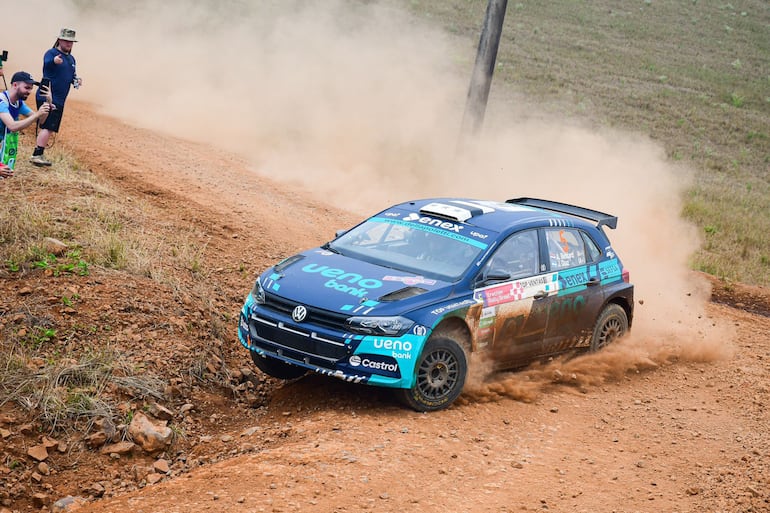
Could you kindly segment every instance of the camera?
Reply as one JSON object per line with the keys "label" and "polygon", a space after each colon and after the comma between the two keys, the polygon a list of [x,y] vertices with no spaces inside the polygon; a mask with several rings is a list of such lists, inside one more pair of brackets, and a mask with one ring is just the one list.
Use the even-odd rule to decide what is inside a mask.
{"label": "camera", "polygon": [[8,59],[8,52],[7,50],[3,50],[1,54],[0,52],[0,66],[2,66],[2,62],[7,61]]}
{"label": "camera", "polygon": [[50,90],[50,79],[48,78],[42,78],[40,81],[40,87],[48,87]]}
{"label": "camera", "polygon": [[72,83],[72,85],[75,89],[79,89],[80,85],[80,81],[78,76],[76,75],[74,75]]}

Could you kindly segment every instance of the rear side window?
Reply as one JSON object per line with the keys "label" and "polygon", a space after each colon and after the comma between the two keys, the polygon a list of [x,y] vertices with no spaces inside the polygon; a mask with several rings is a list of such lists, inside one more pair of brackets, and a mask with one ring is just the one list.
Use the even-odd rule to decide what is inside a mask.
{"label": "rear side window", "polygon": [[547,228],[545,231],[551,270],[559,270],[581,265],[585,265],[587,262],[585,241],[579,230],[571,228]]}
{"label": "rear side window", "polygon": [[582,236],[585,246],[586,250],[586,254],[588,262],[594,262],[598,261],[601,256],[601,252],[597,246],[591,238],[584,232],[580,232]]}

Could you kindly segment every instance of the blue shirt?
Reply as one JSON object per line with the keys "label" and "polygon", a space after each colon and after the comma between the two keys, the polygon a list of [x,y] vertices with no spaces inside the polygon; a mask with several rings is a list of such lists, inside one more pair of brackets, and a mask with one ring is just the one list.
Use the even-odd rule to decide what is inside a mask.
{"label": "blue shirt", "polygon": [[[11,104],[7,90],[0,95],[0,113],[4,112],[8,112],[15,121],[18,121],[19,115],[30,116],[33,112],[23,101],[17,100],[16,104]],[[4,138],[6,131],[6,127],[0,119],[0,139]]]}
{"label": "blue shirt", "polygon": [[[66,54],[55,47],[50,49],[44,54],[43,65],[43,77],[51,80],[51,88],[53,104],[62,107],[65,102],[76,73],[76,63],[75,58],[70,54]],[[63,62],[57,65],[53,59],[58,55],[62,57]],[[38,89],[37,97],[38,101],[45,101]]]}

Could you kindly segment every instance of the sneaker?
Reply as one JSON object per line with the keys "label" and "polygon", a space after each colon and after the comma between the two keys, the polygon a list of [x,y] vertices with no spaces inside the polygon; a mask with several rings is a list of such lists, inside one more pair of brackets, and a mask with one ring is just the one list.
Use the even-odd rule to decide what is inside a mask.
{"label": "sneaker", "polygon": [[35,155],[30,158],[30,162],[35,165],[38,166],[51,166],[52,162],[48,160],[42,155]]}

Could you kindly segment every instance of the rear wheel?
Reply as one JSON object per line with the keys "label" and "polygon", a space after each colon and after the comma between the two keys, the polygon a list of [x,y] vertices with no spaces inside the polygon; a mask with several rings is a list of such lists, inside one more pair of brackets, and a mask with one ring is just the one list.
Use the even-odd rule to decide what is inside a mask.
{"label": "rear wheel", "polygon": [[253,351],[251,351],[252,360],[257,368],[264,373],[272,377],[287,380],[295,379],[303,376],[307,373],[307,369],[297,366],[289,364],[277,359],[268,357],[264,357]]}
{"label": "rear wheel", "polygon": [[467,361],[465,352],[461,346],[453,340],[445,337],[438,337],[428,340],[421,354],[417,364],[415,385],[410,389],[401,389],[397,391],[400,400],[408,406],[420,412],[434,411],[446,408],[455,401],[462,391],[467,373]]}
{"label": "rear wheel", "polygon": [[590,349],[592,352],[596,352],[622,336],[628,331],[628,319],[625,311],[620,305],[612,303],[606,306],[599,316],[595,324]]}

